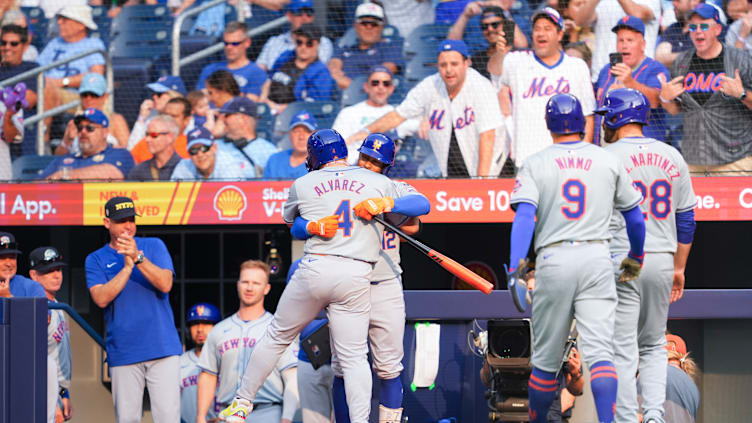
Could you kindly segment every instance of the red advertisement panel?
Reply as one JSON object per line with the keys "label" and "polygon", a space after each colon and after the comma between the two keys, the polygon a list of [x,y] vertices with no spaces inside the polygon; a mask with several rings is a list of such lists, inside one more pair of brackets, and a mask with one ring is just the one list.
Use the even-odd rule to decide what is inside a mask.
{"label": "red advertisement panel", "polygon": [[83,225],[83,184],[2,184],[0,188],[0,226],[31,225]]}

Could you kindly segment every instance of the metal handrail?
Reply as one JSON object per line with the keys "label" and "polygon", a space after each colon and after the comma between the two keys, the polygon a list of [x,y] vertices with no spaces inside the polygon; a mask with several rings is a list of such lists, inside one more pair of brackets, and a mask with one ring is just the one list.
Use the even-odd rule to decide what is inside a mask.
{"label": "metal handrail", "polygon": [[[224,49],[224,43],[220,42],[192,54],[181,59],[179,46],[180,38],[180,28],[185,18],[192,15],[204,10],[208,8],[216,5],[227,0],[216,0],[211,2],[187,11],[176,19],[173,28],[172,40],[173,44],[172,57],[172,75],[179,76],[181,67],[214,54]],[[283,16],[253,28],[248,31],[248,36],[252,37],[284,25],[288,23],[288,19]]]}
{"label": "metal handrail", "polygon": [[[103,49],[92,49],[52,63],[44,66],[38,67],[22,73],[10,78],[0,81],[0,88],[20,82],[35,76],[37,77],[37,114],[27,119],[24,119],[24,126],[27,126],[66,110],[72,108],[76,107],[80,104],[80,100],[62,105],[51,110],[45,114],[44,105],[45,96],[44,93],[44,73],[48,70],[81,58],[94,54],[102,54],[106,61],[105,68],[105,74],[107,85],[107,92],[111,94],[112,101],[114,102],[114,98],[112,98],[113,84],[113,72],[111,64],[111,59],[108,52]],[[44,155],[44,134],[46,129],[44,124],[40,123],[37,128],[37,155]]]}
{"label": "metal handrail", "polygon": [[102,349],[106,350],[106,345],[104,339],[75,311],[67,304],[59,302],[48,301],[48,309],[59,309],[65,311]]}

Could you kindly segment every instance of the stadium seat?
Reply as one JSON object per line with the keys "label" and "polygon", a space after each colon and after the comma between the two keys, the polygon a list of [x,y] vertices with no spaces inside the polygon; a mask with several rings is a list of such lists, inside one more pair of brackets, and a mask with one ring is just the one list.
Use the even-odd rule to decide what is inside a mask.
{"label": "stadium seat", "polygon": [[121,33],[139,33],[148,32],[152,33],[164,30],[171,34],[173,19],[168,8],[162,5],[132,5],[134,6],[123,7],[119,14],[112,20],[111,29],[111,37],[114,38]]}
{"label": "stadium seat", "polygon": [[405,80],[412,86],[413,86],[428,76],[437,72],[436,63],[436,58],[435,49],[431,49],[422,52],[418,55],[411,58],[407,64],[405,71]]}
{"label": "stadium seat", "polygon": [[113,66],[114,86],[114,107],[115,111],[123,115],[127,122],[131,128],[137,119],[141,101],[147,97],[148,91],[145,85],[153,81],[152,61],[145,59],[117,58],[113,58],[112,62]]}
{"label": "stadium seat", "polygon": [[278,115],[274,121],[272,136],[274,142],[281,140],[288,131],[289,124],[292,116],[301,111],[306,110],[316,118],[319,128],[330,128],[339,110],[336,103],[329,101],[305,102],[301,101],[288,104],[286,108]]}
{"label": "stadium seat", "polygon": [[413,30],[411,34],[405,39],[403,46],[403,57],[407,60],[420,53],[428,50],[434,53],[436,48],[441,41],[445,39],[450,27],[449,25],[441,24],[428,24],[420,26]]}
{"label": "stadium seat", "polygon": [[45,16],[44,11],[38,7],[21,7],[21,11],[26,15],[30,31],[32,35],[31,44],[34,46],[41,52],[47,43],[47,37],[49,21]]}
{"label": "stadium seat", "polygon": [[368,77],[366,76],[358,76],[352,80],[350,86],[343,91],[340,103],[341,107],[346,107],[358,103],[367,99],[367,95],[363,88],[363,84],[367,81]]}
{"label": "stadium seat", "polygon": [[43,156],[33,155],[23,155],[15,160],[12,164],[13,179],[19,181],[28,181],[38,179],[39,176],[49,163],[56,158],[56,156],[50,155]]}
{"label": "stadium seat", "polygon": [[111,57],[126,58],[156,59],[170,57],[171,43],[169,31],[162,29],[163,30],[152,31],[120,33],[111,40],[110,47],[110,53]]}
{"label": "stadium seat", "polygon": [[[197,83],[201,71],[207,64],[223,60],[222,53],[220,52],[180,67],[180,75],[188,91],[193,90]],[[182,58],[211,46],[216,43],[216,39],[210,36],[202,35],[189,35],[180,37],[180,57]]]}
{"label": "stadium seat", "polygon": [[[357,41],[357,36],[354,28],[350,27],[343,35],[343,36],[336,41],[336,46],[342,48],[354,45]],[[385,39],[393,39],[402,38],[399,33],[396,27],[390,25],[386,25],[382,31],[382,37]]]}
{"label": "stadium seat", "polygon": [[405,97],[412,86],[407,83],[405,79],[399,76],[394,76],[392,80],[395,87],[395,90],[388,100],[388,104],[398,104],[402,102]]}
{"label": "stadium seat", "polygon": [[272,140],[272,134],[273,124],[274,118],[268,105],[264,103],[257,103],[256,122],[256,132],[258,137],[268,140]]}
{"label": "stadium seat", "polygon": [[[282,12],[274,11],[252,4],[251,9],[252,15],[244,21],[250,29],[258,28],[257,27],[285,15]],[[252,44],[248,51],[249,58],[254,61],[255,61],[267,40],[271,37],[287,31],[290,29],[289,22],[274,29],[265,32],[259,35],[254,36],[252,40]]]}

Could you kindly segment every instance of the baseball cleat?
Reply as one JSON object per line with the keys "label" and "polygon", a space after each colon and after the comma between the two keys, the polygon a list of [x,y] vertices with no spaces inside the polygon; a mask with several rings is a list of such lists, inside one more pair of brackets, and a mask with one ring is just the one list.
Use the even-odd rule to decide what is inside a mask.
{"label": "baseball cleat", "polygon": [[219,414],[219,420],[223,422],[232,423],[244,423],[247,417],[253,409],[253,405],[246,399],[235,397],[231,404]]}

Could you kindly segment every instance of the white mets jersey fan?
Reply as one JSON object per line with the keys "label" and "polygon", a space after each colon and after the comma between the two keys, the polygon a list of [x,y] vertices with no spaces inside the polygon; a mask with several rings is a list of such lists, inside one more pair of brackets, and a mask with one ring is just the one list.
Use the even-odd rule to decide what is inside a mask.
{"label": "white mets jersey fan", "polygon": [[477,176],[479,139],[481,134],[489,130],[496,130],[496,141],[494,145],[490,174],[495,175],[501,170],[504,151],[503,122],[496,92],[489,80],[484,77],[472,68],[468,68],[465,81],[460,91],[454,99],[450,99],[446,86],[439,73],[427,77],[408,92],[406,99],[395,109],[398,114],[407,119],[419,117],[427,117],[430,123],[429,140],[443,176],[447,176],[447,162],[450,146],[451,134],[453,129],[467,169],[471,176]]}
{"label": "white mets jersey fan", "polygon": [[548,100],[555,94],[570,93],[580,101],[584,116],[592,115],[595,107],[595,99],[589,71],[585,62],[580,59],[562,53],[560,61],[552,66],[547,66],[531,51],[510,52],[504,58],[502,74],[496,85],[499,90],[503,86],[510,87],[512,98],[512,107],[513,129],[511,154],[517,166],[521,166],[526,158],[553,144],[552,139],[545,122],[545,111]]}

